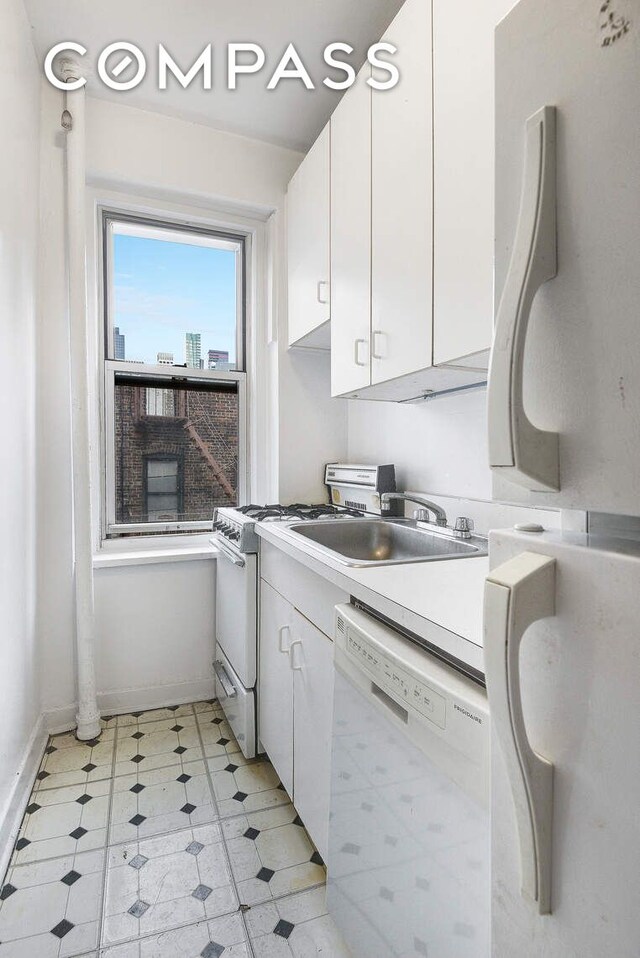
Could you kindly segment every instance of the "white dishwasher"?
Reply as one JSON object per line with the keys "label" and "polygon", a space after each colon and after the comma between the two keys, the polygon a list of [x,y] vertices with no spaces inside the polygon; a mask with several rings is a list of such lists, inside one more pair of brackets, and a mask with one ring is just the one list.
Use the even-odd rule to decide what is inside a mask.
{"label": "white dishwasher", "polygon": [[334,658],[335,679],[328,873],[328,907],[355,958],[408,958],[415,955],[431,958],[489,958],[490,946],[489,710],[484,689],[387,625],[349,604],[336,606]]}

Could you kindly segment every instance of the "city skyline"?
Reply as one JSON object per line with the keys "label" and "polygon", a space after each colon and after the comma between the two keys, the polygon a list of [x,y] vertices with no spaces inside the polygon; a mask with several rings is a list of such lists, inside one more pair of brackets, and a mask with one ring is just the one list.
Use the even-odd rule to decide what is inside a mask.
{"label": "city skyline", "polygon": [[114,293],[113,299],[114,358],[119,358],[121,336],[126,338],[125,358],[131,361],[155,363],[158,352],[173,354],[179,363],[185,361],[185,339],[187,332],[201,336],[201,356],[208,355],[209,350],[229,353],[229,361],[234,364],[236,356],[236,257],[234,251],[193,245],[186,242],[169,242],[143,237],[115,234],[113,242]]}

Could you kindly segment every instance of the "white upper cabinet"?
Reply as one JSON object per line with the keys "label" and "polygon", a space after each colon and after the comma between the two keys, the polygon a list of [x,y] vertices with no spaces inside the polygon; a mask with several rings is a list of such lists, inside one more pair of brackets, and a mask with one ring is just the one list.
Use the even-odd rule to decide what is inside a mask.
{"label": "white upper cabinet", "polygon": [[329,348],[330,342],[328,324],[330,320],[330,264],[329,260],[330,226],[330,126],[327,124],[289,183],[287,199],[288,301],[288,345],[302,345]]}
{"label": "white upper cabinet", "polygon": [[354,85],[346,92],[331,118],[331,288],[332,292],[331,323],[331,395],[340,395],[370,385],[370,358],[371,304],[370,295],[371,263],[371,89],[365,81],[371,76],[368,65],[360,71]]}
{"label": "white upper cabinet", "polygon": [[493,294],[494,228],[494,33],[496,25],[514,5],[514,0],[433,0],[433,86],[434,280],[433,284],[434,322],[434,364],[452,363],[487,368],[493,330],[494,302]]}
{"label": "white upper cabinet", "polygon": [[431,65],[429,52],[431,47],[430,9],[426,0],[407,0],[382,39],[398,48],[393,60],[400,69],[400,81],[390,90],[372,92],[372,275],[371,383],[380,383],[432,365],[432,188],[430,172],[432,166]]}

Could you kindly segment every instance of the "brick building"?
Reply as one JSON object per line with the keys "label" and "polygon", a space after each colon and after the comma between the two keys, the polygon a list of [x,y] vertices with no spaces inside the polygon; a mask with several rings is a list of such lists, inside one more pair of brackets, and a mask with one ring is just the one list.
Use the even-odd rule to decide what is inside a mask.
{"label": "brick building", "polygon": [[238,396],[232,391],[160,389],[123,382],[115,386],[115,406],[116,522],[123,523],[151,521],[210,520],[214,506],[237,504],[238,460]]}

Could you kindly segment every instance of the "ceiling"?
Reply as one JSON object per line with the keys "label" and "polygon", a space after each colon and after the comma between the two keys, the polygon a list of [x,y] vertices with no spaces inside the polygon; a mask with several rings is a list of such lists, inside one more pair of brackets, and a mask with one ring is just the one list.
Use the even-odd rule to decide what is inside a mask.
{"label": "ceiling", "polygon": [[[34,33],[34,45],[41,61],[54,44],[72,39],[88,49],[86,58],[93,73],[86,86],[90,94],[302,150],[309,147],[332,112],[341,93],[329,90],[321,81],[330,72],[321,58],[326,44],[342,40],[355,48],[351,59],[356,68],[365,60],[367,47],[379,39],[401,5],[402,0],[108,0],[99,4],[96,0],[24,0]],[[109,90],[96,76],[95,67],[99,53],[114,40],[135,43],[145,54],[148,64],[147,74],[138,88],[127,92]],[[208,43],[213,43],[213,90],[203,91],[199,76],[186,91],[170,79],[168,90],[157,89],[157,44],[162,43],[185,73]],[[226,89],[226,55],[228,42],[257,42],[266,52],[266,66],[260,74],[239,76],[236,91]],[[265,89],[273,71],[289,43],[293,42],[317,88],[308,91],[299,79],[282,80],[273,92]]]}

